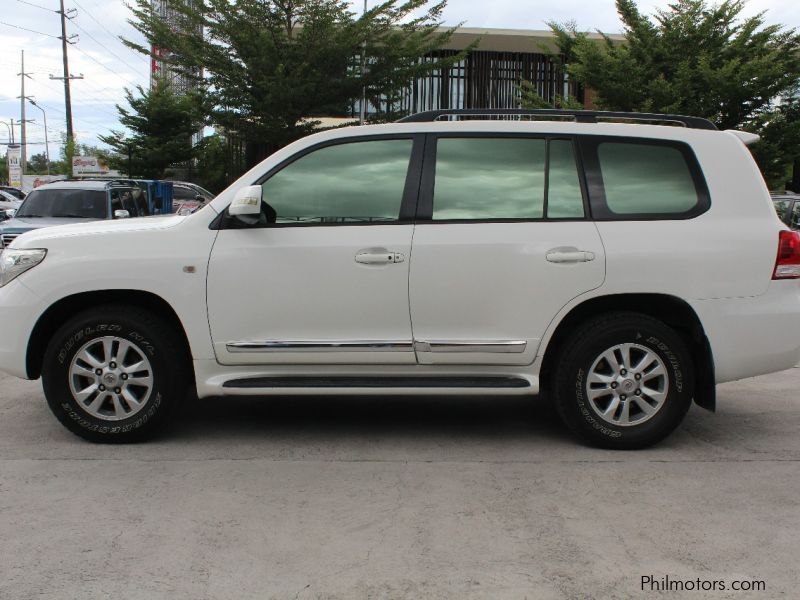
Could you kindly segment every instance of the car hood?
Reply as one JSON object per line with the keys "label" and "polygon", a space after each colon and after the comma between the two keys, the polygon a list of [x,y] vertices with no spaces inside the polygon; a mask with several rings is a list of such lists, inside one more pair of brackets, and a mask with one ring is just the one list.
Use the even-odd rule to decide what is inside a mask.
{"label": "car hood", "polygon": [[91,221],[96,221],[94,219],[59,218],[51,217],[46,218],[15,218],[5,221],[0,224],[0,232],[17,234],[44,227],[49,227],[67,225],[78,223],[83,223]]}
{"label": "car hood", "polygon": [[[169,228],[182,222],[186,217],[174,216],[164,216],[162,217],[148,217],[114,220],[51,219],[11,219],[0,226],[0,232],[16,233],[21,230],[27,232],[16,241],[14,246],[19,248],[23,245],[28,247],[49,240],[68,237],[90,235],[152,230]],[[21,229],[17,223],[24,223],[25,227]],[[30,223],[37,228],[32,229]],[[44,221],[40,225],[37,221]]]}

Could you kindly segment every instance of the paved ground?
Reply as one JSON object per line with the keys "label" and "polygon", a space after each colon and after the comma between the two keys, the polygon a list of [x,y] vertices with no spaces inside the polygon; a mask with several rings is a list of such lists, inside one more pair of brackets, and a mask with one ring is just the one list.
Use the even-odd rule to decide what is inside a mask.
{"label": "paved ground", "polygon": [[[654,450],[625,453],[584,448],[567,435],[543,402],[512,399],[294,399],[201,401],[170,436],[155,443],[123,447],[95,446],[72,436],[51,417],[37,384],[0,376],[0,598],[227,599],[272,598],[628,598],[632,597],[797,598],[800,594],[800,369],[722,387],[716,416],[693,407],[682,429]],[[639,591],[643,574],[657,578],[766,581],[766,593],[655,594]]]}

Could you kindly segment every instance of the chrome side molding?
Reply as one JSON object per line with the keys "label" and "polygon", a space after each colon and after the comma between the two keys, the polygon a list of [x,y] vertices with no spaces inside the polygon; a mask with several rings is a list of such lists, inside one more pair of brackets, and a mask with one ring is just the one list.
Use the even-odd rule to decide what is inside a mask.
{"label": "chrome side molding", "polygon": [[291,352],[326,352],[330,351],[351,352],[410,352],[414,349],[411,341],[393,341],[371,340],[369,341],[261,341],[231,342],[226,344],[227,351],[233,353],[253,353],[286,351]]}
{"label": "chrome side molding", "polygon": [[526,350],[527,342],[523,340],[498,340],[464,341],[460,340],[402,341],[368,340],[346,341],[327,341],[252,341],[230,342],[226,344],[227,351],[233,353],[296,352],[404,352],[451,353],[487,353],[520,354]]}
{"label": "chrome side molding", "polygon": [[515,354],[523,353],[527,346],[527,342],[514,340],[510,341],[468,341],[433,340],[429,341],[416,341],[413,348],[418,352],[445,353],[492,353]]}

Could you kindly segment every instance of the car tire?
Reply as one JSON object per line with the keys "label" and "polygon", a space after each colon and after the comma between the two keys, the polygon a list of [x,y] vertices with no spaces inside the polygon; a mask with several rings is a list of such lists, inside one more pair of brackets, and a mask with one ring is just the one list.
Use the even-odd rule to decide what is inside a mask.
{"label": "car tire", "polygon": [[553,387],[556,407],[563,421],[575,434],[595,446],[612,449],[636,449],[648,447],[664,439],[680,424],[690,407],[693,394],[694,371],[691,356],[681,336],[661,321],[639,313],[620,312],[608,314],[584,323],[568,339],[560,354]]}
{"label": "car tire", "polygon": [[43,390],[50,409],[64,426],[77,435],[93,442],[116,443],[136,442],[152,437],[166,425],[186,395],[190,377],[190,361],[180,336],[168,322],[154,314],[138,307],[116,304],[109,304],[87,310],[68,320],[52,337],[45,352],[42,372]]}

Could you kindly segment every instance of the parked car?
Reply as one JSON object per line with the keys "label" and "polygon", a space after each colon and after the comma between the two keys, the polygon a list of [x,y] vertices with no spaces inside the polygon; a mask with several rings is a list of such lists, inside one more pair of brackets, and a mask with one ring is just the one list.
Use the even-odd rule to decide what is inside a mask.
{"label": "parked car", "polygon": [[5,220],[12,217],[15,211],[18,209],[22,202],[15,196],[0,189],[0,221]]}
{"label": "parked car", "polygon": [[24,200],[26,196],[25,192],[17,188],[9,186],[0,186],[0,192],[4,192],[7,194],[9,194],[19,200]]}
{"label": "parked car", "polygon": [[198,185],[187,182],[175,181],[173,184],[173,212],[180,215],[188,215],[198,210],[215,197],[212,193]]}
{"label": "parked car", "polygon": [[792,230],[800,230],[800,196],[793,193],[772,193],[773,205],[780,219],[789,226]]}
{"label": "parked car", "polygon": [[[149,437],[167,422],[191,387],[199,397],[287,394],[549,395],[568,427],[591,443],[608,448],[640,448],[661,440],[679,425],[692,403],[715,410],[715,384],[791,368],[800,361],[800,237],[777,219],[762,177],[745,145],[759,138],[749,133],[717,130],[709,121],[690,117],[578,111],[480,111],[423,113],[393,124],[335,129],[301,139],[264,160],[198,212],[187,216],[89,223],[32,231],[17,238],[0,256],[0,369],[22,378],[41,378],[50,409],[69,430],[90,440],[123,442]],[[507,115],[533,115],[535,119],[511,121]],[[490,113],[500,119],[459,119]]]}
{"label": "parked car", "polygon": [[59,181],[41,186],[29,193],[12,218],[0,223],[0,248],[6,247],[22,233],[45,227],[91,221],[142,216],[149,214],[142,190],[130,183],[111,181]]}

